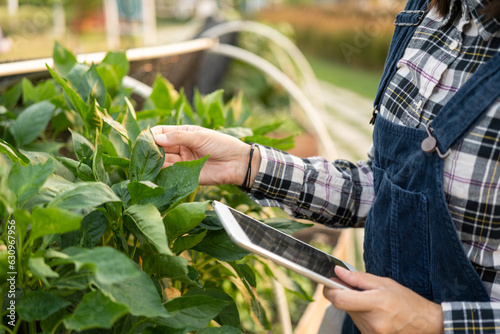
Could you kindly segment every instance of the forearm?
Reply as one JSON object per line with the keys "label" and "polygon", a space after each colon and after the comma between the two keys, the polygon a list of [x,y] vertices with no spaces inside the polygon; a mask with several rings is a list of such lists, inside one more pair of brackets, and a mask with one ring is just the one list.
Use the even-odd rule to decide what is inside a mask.
{"label": "forearm", "polygon": [[260,164],[258,169],[252,168],[259,171],[255,176],[251,191],[251,195],[260,205],[280,207],[293,216],[299,218],[308,218],[326,225],[338,227],[362,225],[374,198],[370,164],[353,164],[343,161],[329,162],[322,158],[302,159],[280,151],[259,145]]}

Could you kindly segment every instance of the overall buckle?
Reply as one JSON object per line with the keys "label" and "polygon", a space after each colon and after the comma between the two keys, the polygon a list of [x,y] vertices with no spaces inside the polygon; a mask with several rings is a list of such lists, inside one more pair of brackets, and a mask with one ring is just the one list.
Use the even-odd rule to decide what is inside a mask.
{"label": "overall buckle", "polygon": [[433,135],[431,131],[430,126],[431,122],[430,122],[424,126],[428,136],[422,141],[421,146],[422,150],[427,153],[431,154],[435,151],[439,157],[439,158],[443,159],[447,157],[448,157],[451,152],[451,149],[449,149],[444,153],[442,153],[437,144],[437,141]]}

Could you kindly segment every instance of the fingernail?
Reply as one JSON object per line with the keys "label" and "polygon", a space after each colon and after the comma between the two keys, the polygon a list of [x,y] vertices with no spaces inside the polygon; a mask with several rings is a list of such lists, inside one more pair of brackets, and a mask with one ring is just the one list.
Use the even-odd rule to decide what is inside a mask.
{"label": "fingernail", "polygon": [[341,266],[337,265],[335,268],[335,270],[340,272],[342,273],[346,273],[350,272],[349,270]]}
{"label": "fingernail", "polygon": [[155,141],[155,142],[159,143],[158,142],[166,143],[167,141],[166,135],[158,134],[159,135],[154,135],[154,137],[153,137]]}

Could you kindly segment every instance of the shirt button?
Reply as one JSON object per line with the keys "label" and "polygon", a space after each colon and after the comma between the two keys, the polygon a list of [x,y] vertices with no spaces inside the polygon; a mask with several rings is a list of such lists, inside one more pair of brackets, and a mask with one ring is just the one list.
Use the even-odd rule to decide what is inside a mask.
{"label": "shirt button", "polygon": [[453,40],[449,46],[451,50],[453,50],[458,49],[456,48],[460,45],[459,44],[458,42],[454,40],[454,42]]}
{"label": "shirt button", "polygon": [[419,110],[422,106],[423,103],[421,99],[417,104],[416,109]]}

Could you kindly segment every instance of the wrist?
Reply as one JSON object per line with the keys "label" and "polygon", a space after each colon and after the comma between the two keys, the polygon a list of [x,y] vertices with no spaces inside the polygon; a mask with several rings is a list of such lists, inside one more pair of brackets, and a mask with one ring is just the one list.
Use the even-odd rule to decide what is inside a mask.
{"label": "wrist", "polygon": [[233,183],[236,185],[249,189],[254,182],[257,176],[260,167],[261,157],[260,152],[257,145],[254,144],[250,145],[246,144],[244,149],[240,152],[242,152],[238,165],[235,179]]}

